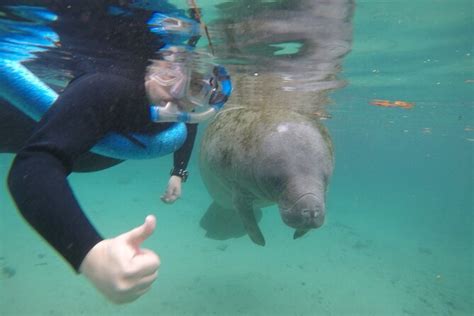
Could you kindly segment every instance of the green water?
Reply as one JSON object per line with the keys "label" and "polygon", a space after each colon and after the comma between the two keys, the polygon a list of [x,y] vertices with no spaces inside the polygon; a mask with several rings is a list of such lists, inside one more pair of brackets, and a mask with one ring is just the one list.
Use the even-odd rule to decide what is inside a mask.
{"label": "green water", "polygon": [[[247,237],[220,242],[208,239],[197,223],[211,200],[201,182],[195,152],[189,168],[192,175],[185,185],[182,199],[170,206],[161,203],[158,198],[166,186],[171,157],[147,161],[130,161],[102,172],[71,175],[71,182],[88,215],[104,236],[113,236],[140,224],[148,213],[155,213],[158,220],[157,231],[145,244],[160,255],[162,262],[159,277],[152,290],[133,304],[118,307],[105,301],[82,277],[78,276],[28,227],[16,211],[4,185],[0,191],[0,315],[397,315],[474,315],[473,147],[474,143],[473,98],[473,6],[471,1],[439,1],[358,1],[355,14],[352,52],[344,60],[341,76],[348,81],[348,86],[335,92],[329,110],[333,118],[326,121],[335,145],[336,166],[327,197],[327,221],[323,227],[296,241],[292,240],[292,231],[281,222],[276,207],[265,209],[261,227],[268,242],[264,248],[253,245]],[[369,105],[372,99],[402,100],[416,103],[412,109],[386,108]],[[0,155],[0,178],[5,179],[13,155]],[[213,1],[199,1],[211,13]]]}

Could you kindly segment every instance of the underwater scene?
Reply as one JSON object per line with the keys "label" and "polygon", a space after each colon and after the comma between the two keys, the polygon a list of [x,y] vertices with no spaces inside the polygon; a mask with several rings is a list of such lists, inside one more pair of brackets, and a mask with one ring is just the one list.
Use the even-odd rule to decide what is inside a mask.
{"label": "underwater scene", "polygon": [[[474,121],[473,4],[471,0],[392,1],[370,0],[176,0],[171,1],[80,0],[0,0],[0,231],[0,315],[284,315],[383,316],[474,315]],[[60,165],[74,194],[63,191],[57,174],[51,175],[46,159],[33,165],[39,184],[24,192],[15,187],[30,176],[15,178],[20,164],[49,144],[35,139],[48,133],[47,117],[53,117],[69,92],[87,79],[83,73],[126,78],[127,85],[143,87],[149,100],[161,100],[146,107],[152,121],[163,128],[113,130],[84,145],[72,162]],[[161,259],[156,281],[128,304],[114,304],[97,284],[89,281],[90,274],[70,250],[76,246],[67,241],[70,235],[93,239],[77,218],[62,219],[59,201],[73,199],[102,238],[114,238],[144,224],[147,214],[156,216],[156,228],[139,238],[136,256],[152,251]],[[93,87],[74,96],[71,111],[94,97],[120,103],[122,95],[138,101],[134,94],[119,88],[95,94]],[[193,123],[199,123],[187,168],[177,169],[175,150],[188,147]],[[76,128],[74,119],[59,125],[64,139],[79,138],[91,128],[69,135]],[[166,193],[175,177],[185,180],[177,197]],[[170,100],[148,92],[156,87],[170,87]],[[79,115],[77,125],[93,126],[94,116]],[[111,126],[123,116],[117,115],[102,120]],[[65,238],[57,228],[62,220],[72,224],[64,228]],[[48,149],[53,156],[67,155],[59,149]],[[142,114],[131,111],[124,116],[139,118]],[[64,213],[82,217],[65,206]],[[183,91],[172,90],[183,83]]]}

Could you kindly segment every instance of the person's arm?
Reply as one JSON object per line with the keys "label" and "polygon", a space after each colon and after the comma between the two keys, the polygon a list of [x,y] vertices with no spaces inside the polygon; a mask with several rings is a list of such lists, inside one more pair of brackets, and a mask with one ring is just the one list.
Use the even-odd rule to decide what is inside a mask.
{"label": "person's arm", "polygon": [[173,167],[170,173],[170,177],[167,188],[165,192],[161,198],[163,202],[168,203],[172,203],[176,201],[180,197],[182,192],[181,187],[182,183],[186,181],[188,176],[187,166],[191,157],[192,152],[194,145],[197,132],[197,124],[186,124],[187,130],[187,137],[185,142],[182,147],[175,152],[173,158]]}
{"label": "person's arm", "polygon": [[33,134],[16,156],[11,167],[8,178],[8,185],[12,196],[21,214],[39,234],[63,256],[76,271],[85,256],[94,245],[103,239],[90,222],[82,210],[72,191],[67,179],[72,169],[74,161],[81,153],[86,152],[111,128],[113,119],[107,119],[106,111],[97,104],[104,104],[99,91],[89,88],[93,78],[87,77],[82,77],[72,82],[38,124]]}
{"label": "person's arm", "polygon": [[[103,239],[83,212],[67,180],[75,160],[82,153],[86,152],[112,128],[127,125],[123,121],[133,113],[137,117],[144,92],[139,92],[137,97],[136,85],[129,80],[115,76],[97,75],[79,77],[69,85],[38,124],[32,136],[15,158],[8,177],[8,185],[12,196],[21,214],[40,235],[63,256],[76,271],[84,274],[106,297],[115,302],[122,303],[132,301],[147,291],[158,274],[159,258],[154,252],[140,248],[140,244],[154,231],[155,219],[150,217],[142,226],[115,238]],[[147,117],[146,107],[143,107],[143,116]]]}

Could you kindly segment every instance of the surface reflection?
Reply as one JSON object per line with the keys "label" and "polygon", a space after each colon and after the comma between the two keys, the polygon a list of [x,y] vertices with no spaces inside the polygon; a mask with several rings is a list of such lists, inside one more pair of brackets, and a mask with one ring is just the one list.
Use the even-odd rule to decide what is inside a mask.
{"label": "surface reflection", "polygon": [[344,86],[344,81],[337,77],[343,58],[351,50],[352,34],[351,22],[354,9],[354,2],[350,0],[327,1],[321,0],[312,1],[280,1],[276,2],[258,1],[238,1],[228,2],[218,5],[219,19],[212,23],[211,34],[219,56],[234,67],[233,77],[236,88],[232,99],[233,103],[245,104],[245,100],[251,100],[263,105],[288,107],[302,111],[316,112],[326,102],[326,92]]}

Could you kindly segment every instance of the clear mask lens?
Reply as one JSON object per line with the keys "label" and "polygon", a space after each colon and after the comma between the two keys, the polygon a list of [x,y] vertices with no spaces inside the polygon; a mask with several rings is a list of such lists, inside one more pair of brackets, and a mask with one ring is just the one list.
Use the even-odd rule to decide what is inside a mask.
{"label": "clear mask lens", "polygon": [[160,68],[150,75],[150,79],[154,80],[155,81],[159,84],[164,87],[168,87],[172,86],[182,79],[183,77],[182,73],[179,72],[174,69],[164,68]]}
{"label": "clear mask lens", "polygon": [[177,63],[163,62],[158,66],[154,66],[153,69],[149,75],[149,80],[151,80],[159,87],[155,89],[158,95],[161,95],[161,99],[165,101],[172,101],[172,99],[180,99],[184,97],[187,83],[189,77],[185,69],[184,65]]}
{"label": "clear mask lens", "polygon": [[210,100],[213,95],[217,90],[217,81],[212,77],[208,75],[206,77],[199,73],[193,73],[188,85],[187,93],[187,97],[189,101],[195,105],[200,106],[209,106]]}

